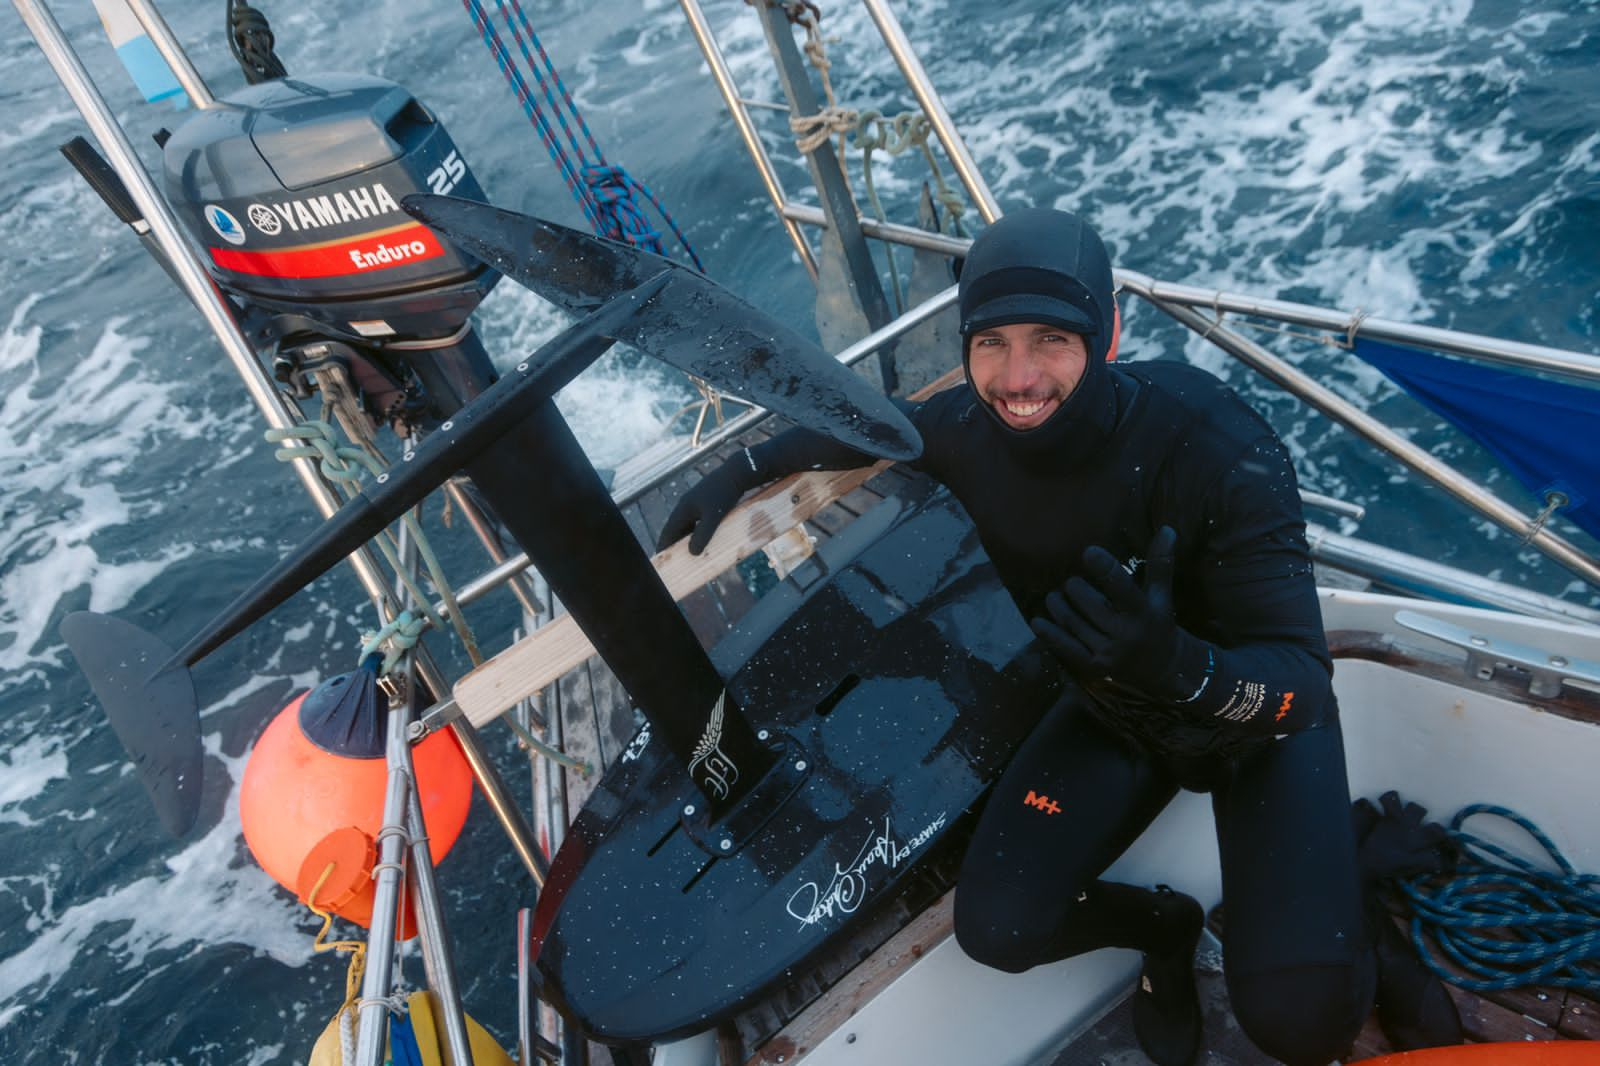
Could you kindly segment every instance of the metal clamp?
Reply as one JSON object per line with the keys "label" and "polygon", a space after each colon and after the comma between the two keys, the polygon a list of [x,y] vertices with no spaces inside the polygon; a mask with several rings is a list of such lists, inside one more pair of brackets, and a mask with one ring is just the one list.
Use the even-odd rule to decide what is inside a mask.
{"label": "metal clamp", "polygon": [[447,698],[427,708],[408,725],[408,739],[413,743],[449,725],[462,716],[461,708],[453,698]]}
{"label": "metal clamp", "polygon": [[1580,682],[1588,686],[1600,686],[1600,663],[1551,653],[1536,647],[1472,632],[1466,628],[1412,610],[1398,610],[1394,620],[1403,627],[1462,649],[1467,653],[1467,667],[1479,680],[1491,680],[1500,670],[1509,669],[1527,675],[1529,694],[1543,698],[1557,697],[1568,680]]}
{"label": "metal clamp", "polygon": [[397,670],[378,677],[376,682],[379,688],[386,696],[391,707],[402,703],[406,698],[406,678],[402,672]]}

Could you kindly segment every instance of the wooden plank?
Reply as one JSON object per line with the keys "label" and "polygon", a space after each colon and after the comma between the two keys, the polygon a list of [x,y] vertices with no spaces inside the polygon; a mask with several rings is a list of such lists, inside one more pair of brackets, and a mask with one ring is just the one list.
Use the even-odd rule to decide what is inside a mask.
{"label": "wooden plank", "polygon": [[[754,553],[784,531],[811,518],[829,502],[852,490],[891,465],[885,461],[857,470],[808,472],[777,482],[747,500],[723,521],[704,552],[698,556],[691,555],[684,540],[655,555],[652,562],[674,599],[680,599]],[[551,683],[593,654],[592,646],[569,617],[563,615],[463,676],[451,691],[456,703],[473,724],[482,726],[525,697]],[[962,373],[958,367],[916,395],[919,399],[960,382]]]}
{"label": "wooden plank", "polygon": [[733,627],[755,605],[756,599],[737,570],[730,570],[712,581],[708,587],[714,590],[728,625]]}
{"label": "wooden plank", "polygon": [[831,537],[841,531],[853,521],[856,515],[842,507],[836,501],[821,509],[811,517],[810,521],[825,534]]}
{"label": "wooden plank", "polygon": [[641,524],[641,542],[647,545],[647,550],[654,551],[666,520],[687,484],[680,474],[654,489],[641,495],[629,510],[639,515]]}
{"label": "wooden plank", "polygon": [[556,683],[557,709],[562,721],[563,751],[590,764],[594,772],[587,776],[565,767],[569,810],[574,811],[581,809],[605,768],[599,745],[597,723],[594,715],[592,686],[587,671],[576,670],[565,673]]}
{"label": "wooden plank", "polygon": [[[1471,992],[1452,984],[1446,985],[1455,997],[1469,996],[1488,1001],[1514,1014],[1525,1016],[1532,1022],[1543,1028],[1554,1028],[1559,1023],[1567,997],[1563,991],[1532,986]],[[1431,957],[1446,971],[1457,976],[1472,976],[1441,951],[1434,949]],[[1411,935],[1408,914],[1391,912],[1391,918],[1409,942]]]}
{"label": "wooden plank", "polygon": [[1600,1040],[1600,1004],[1594,1001],[1574,993],[1568,993],[1556,1030],[1563,1037],[1585,1040]]}
{"label": "wooden plank", "polygon": [[1551,1040],[1557,1037],[1556,1030],[1521,1013],[1448,983],[1446,987],[1454,1000],[1461,1019],[1463,1031],[1469,1040],[1477,1042],[1516,1042],[1530,1040]]}
{"label": "wooden plank", "polygon": [[[1462,1023],[1463,1035],[1469,1043],[1542,1041],[1568,1037],[1579,1039],[1600,1039],[1600,1011],[1595,1003],[1556,991],[1536,988],[1501,990],[1479,993],[1446,983],[1445,987],[1455,1004]],[[1391,1054],[1396,1051],[1382,1031],[1375,1011],[1366,1021],[1349,1054],[1342,1061],[1352,1063]],[[1573,1032],[1565,1031],[1562,1025],[1571,1013],[1569,1003],[1586,1005],[1587,1014],[1581,1008],[1574,1019]]]}
{"label": "wooden plank", "polygon": [[747,1066],[787,1063],[813,1049],[919,959],[953,934],[953,890],[902,929],[825,995],[806,1008],[787,1026],[766,1042],[748,1061]]}
{"label": "wooden plank", "polygon": [[883,495],[872,491],[866,484],[852,490],[840,498],[837,502],[843,508],[858,516],[864,514],[882,501]]}
{"label": "wooden plank", "polygon": [[606,766],[610,767],[637,730],[637,722],[633,704],[618,678],[597,656],[588,660],[588,670],[594,691],[599,747]]}
{"label": "wooden plank", "polygon": [[630,505],[622,509],[623,516],[636,540],[649,551],[654,550],[654,532],[650,529],[641,504],[643,497]]}
{"label": "wooden plank", "polygon": [[[841,472],[812,472],[785,479],[757,495],[727,517],[702,555],[691,555],[684,540],[656,555],[652,562],[674,598],[679,600],[757,551],[780,532],[810,517],[830,500],[865,480],[876,467]],[[576,667],[595,652],[572,618],[564,614],[473,670],[458,681],[451,692],[459,707],[475,725],[484,725],[531,692],[538,690]]]}

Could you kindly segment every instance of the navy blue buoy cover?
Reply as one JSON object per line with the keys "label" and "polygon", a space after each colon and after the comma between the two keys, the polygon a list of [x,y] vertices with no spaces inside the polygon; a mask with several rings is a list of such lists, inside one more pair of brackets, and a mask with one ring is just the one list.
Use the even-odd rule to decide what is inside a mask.
{"label": "navy blue buoy cover", "polygon": [[302,703],[299,716],[300,729],[306,738],[323,750],[338,756],[361,759],[381,758],[385,755],[388,705],[377,684],[377,668],[382,656],[372,655],[367,658],[357,670],[330,678],[311,691]]}

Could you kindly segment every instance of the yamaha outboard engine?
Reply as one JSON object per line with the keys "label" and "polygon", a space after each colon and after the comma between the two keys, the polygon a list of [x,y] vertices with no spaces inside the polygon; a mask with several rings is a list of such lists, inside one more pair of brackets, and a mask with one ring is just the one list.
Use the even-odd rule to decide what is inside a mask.
{"label": "yamaha outboard engine", "polygon": [[331,358],[347,367],[373,420],[393,422],[399,431],[444,415],[494,379],[493,368],[466,322],[499,275],[458,252],[400,209],[400,200],[416,191],[483,199],[482,191],[441,123],[404,87],[370,76],[320,75],[313,78],[281,78],[248,87],[191,116],[163,145],[167,192],[179,216],[202,246],[212,275],[237,306],[247,334],[259,350],[269,351],[279,379],[302,396],[309,390],[308,373]]}

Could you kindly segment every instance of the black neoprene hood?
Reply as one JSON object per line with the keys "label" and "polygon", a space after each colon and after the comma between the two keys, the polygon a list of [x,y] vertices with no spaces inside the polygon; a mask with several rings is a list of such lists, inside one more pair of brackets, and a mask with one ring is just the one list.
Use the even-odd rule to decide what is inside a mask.
{"label": "black neoprene hood", "polygon": [[1114,314],[1112,303],[1113,280],[1109,257],[1097,232],[1075,214],[1048,208],[1028,208],[1004,215],[975,239],[963,265],[960,280],[961,333],[965,342],[975,331],[1007,324],[1034,322],[1053,325],[1085,337],[1092,361],[1103,361],[1111,345]]}
{"label": "black neoprene hood", "polygon": [[[1111,264],[1103,243],[1094,228],[1074,214],[1054,209],[1030,208],[1004,215],[974,240],[962,269],[959,284],[963,362],[969,387],[982,401],[978,405],[999,429],[1003,440],[1016,452],[1063,463],[1083,462],[1110,431],[1115,415],[1116,400],[1106,359],[1117,337]],[[1024,431],[1011,428],[972,382],[969,356],[971,335],[980,330],[1017,323],[1041,323],[1083,336],[1088,355],[1082,377],[1058,410],[1041,425]]]}

